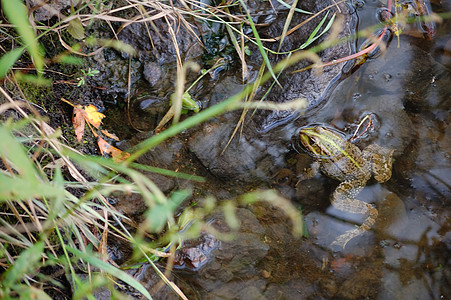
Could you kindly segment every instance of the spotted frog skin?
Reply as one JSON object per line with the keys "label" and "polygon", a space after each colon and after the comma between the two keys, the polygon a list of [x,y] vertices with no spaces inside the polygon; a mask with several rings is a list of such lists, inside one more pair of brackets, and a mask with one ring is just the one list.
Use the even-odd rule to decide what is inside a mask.
{"label": "spotted frog skin", "polygon": [[338,236],[331,246],[338,246],[344,249],[346,245],[350,240],[368,230],[374,225],[378,212],[376,208],[369,204],[355,198],[363,189],[372,175],[377,181],[381,183],[389,180],[391,176],[392,160],[393,150],[387,149],[375,144],[370,145],[362,151],[358,147],[347,140],[342,133],[335,129],[322,125],[310,125],[302,128],[299,133],[300,141],[303,146],[307,151],[315,160],[309,175],[306,177],[311,177],[320,170],[326,175],[341,182],[332,195],[331,204],[336,208],[346,212],[362,214],[366,215],[367,217],[363,224]]}

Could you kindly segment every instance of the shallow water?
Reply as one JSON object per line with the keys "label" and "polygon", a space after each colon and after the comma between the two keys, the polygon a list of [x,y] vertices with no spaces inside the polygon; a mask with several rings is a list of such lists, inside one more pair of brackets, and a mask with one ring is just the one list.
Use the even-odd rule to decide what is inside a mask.
{"label": "shallow water", "polygon": [[[308,240],[292,238],[290,224],[282,214],[271,208],[257,205],[241,212],[250,227],[241,229],[237,243],[215,243],[216,250],[208,249],[208,258],[199,268],[176,271],[176,282],[189,297],[210,299],[223,298],[248,299],[275,298],[280,299],[326,298],[349,299],[446,299],[451,293],[451,188],[451,144],[450,116],[451,88],[451,22],[447,19],[437,26],[437,35],[430,41],[411,35],[401,35],[399,42],[395,37],[384,54],[369,60],[337,86],[324,104],[311,113],[264,133],[258,133],[252,120],[239,138],[220,156],[237,120],[237,114],[228,114],[188,132],[187,145],[176,148],[196,158],[187,162],[204,175],[208,174],[214,178],[208,185],[200,187],[205,194],[213,194],[219,199],[232,197],[247,190],[240,183],[245,182],[254,188],[272,186],[296,204],[300,204],[306,213],[305,220],[310,235]],[[329,206],[329,197],[339,183],[321,175],[296,186],[297,176],[309,163],[305,154],[296,152],[291,141],[299,127],[311,123],[330,124],[351,136],[360,119],[369,113],[373,115],[376,126],[373,132],[355,143],[361,148],[374,143],[394,150],[393,175],[388,182],[381,184],[371,180],[357,198],[376,205],[379,211],[377,222],[373,229],[350,241],[344,250],[335,253],[328,245],[339,235],[364,221],[362,216],[344,213]],[[238,80],[230,77],[216,84],[210,105],[233,94],[242,88]],[[361,28],[377,23],[376,13],[381,4],[377,1],[369,1],[359,12]],[[434,12],[451,11],[451,4],[449,0],[440,6],[433,3]]]}
{"label": "shallow water", "polygon": [[[366,297],[373,299],[434,299],[445,298],[449,295],[451,272],[449,268],[451,249],[450,216],[450,181],[451,177],[449,112],[451,89],[450,65],[442,65],[443,61],[450,58],[440,56],[439,47],[451,38],[442,32],[450,32],[449,21],[438,26],[438,36],[431,42],[409,36],[401,36],[398,48],[396,37],[391,43],[386,53],[368,62],[338,85],[324,106],[308,117],[300,119],[274,130],[280,132],[279,139],[284,141],[294,133],[299,126],[313,122],[330,124],[352,135],[352,124],[356,125],[364,114],[372,113],[376,116],[378,127],[370,136],[357,143],[362,147],[373,142],[395,150],[392,178],[385,184],[370,182],[358,198],[376,205],[380,213],[374,229],[350,241],[347,247],[339,253],[332,253],[328,246],[338,235],[362,222],[362,217],[341,212],[331,207],[319,211],[314,209],[306,217],[312,249],[307,249],[296,241],[282,238],[274,243],[269,243],[270,249],[265,257],[249,270],[249,274],[235,275],[212,290],[208,284],[202,285],[205,289],[200,298],[228,297],[244,299],[248,297],[279,297],[286,298],[331,297],[354,299]],[[319,186],[332,192],[337,183],[321,177],[302,192],[285,187],[284,193],[303,204],[305,194],[314,192]],[[274,145],[276,154],[272,156],[284,155],[285,161],[277,160],[276,169],[293,168],[287,161],[292,153],[279,153]],[[369,4],[366,12],[360,12],[363,16],[374,15],[376,5]],[[324,203],[328,198],[327,193],[318,193],[317,202]],[[271,241],[271,226],[263,224]],[[279,218],[265,220],[270,223],[281,223]],[[304,254],[313,251],[322,252],[309,257]],[[265,166],[258,167],[264,173],[269,173]],[[203,281],[206,277],[199,275],[199,282]],[[271,152],[271,145],[266,145],[266,150]],[[307,270],[307,264],[316,264]],[[323,283],[312,282],[312,278]],[[267,133],[273,138],[275,133]]]}

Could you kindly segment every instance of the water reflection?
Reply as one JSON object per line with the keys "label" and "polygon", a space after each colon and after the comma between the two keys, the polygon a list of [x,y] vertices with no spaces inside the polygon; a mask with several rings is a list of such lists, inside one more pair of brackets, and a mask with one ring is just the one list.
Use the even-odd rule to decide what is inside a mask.
{"label": "water reflection", "polygon": [[[372,253],[367,243],[380,248],[384,261],[375,261],[374,270],[380,269],[377,264],[382,264],[382,272],[379,299],[398,299],[402,298],[437,299],[449,294],[449,279],[450,237],[449,210],[451,168],[450,161],[450,131],[449,127],[450,87],[451,81],[449,69],[435,61],[421,42],[417,46],[411,38],[402,37],[399,48],[391,46],[385,55],[366,64],[338,87],[327,104],[312,120],[332,123],[339,128],[345,129],[347,123],[353,122],[362,111],[369,110],[378,116],[381,124],[378,135],[372,137],[376,142],[396,149],[392,179],[383,187],[376,185],[366,189],[358,197],[370,201],[377,201],[379,210],[378,224],[373,239],[363,239],[345,251],[357,255]],[[348,218],[351,216],[337,215],[336,211],[329,209],[325,215],[307,217],[315,219],[316,225],[341,230],[361,221]],[[327,245],[323,240],[332,235],[318,236],[318,245]],[[350,221],[346,226],[338,224]],[[312,227],[314,222],[309,219]]]}

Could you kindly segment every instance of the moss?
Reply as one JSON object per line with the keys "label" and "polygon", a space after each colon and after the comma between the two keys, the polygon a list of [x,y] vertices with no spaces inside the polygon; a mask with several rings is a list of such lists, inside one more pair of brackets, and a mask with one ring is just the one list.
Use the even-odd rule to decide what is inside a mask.
{"label": "moss", "polygon": [[37,86],[34,84],[29,83],[25,82],[19,82],[19,85],[28,101],[38,105],[45,106],[45,105],[48,101],[49,97],[49,95],[53,95],[52,87],[50,86]]}

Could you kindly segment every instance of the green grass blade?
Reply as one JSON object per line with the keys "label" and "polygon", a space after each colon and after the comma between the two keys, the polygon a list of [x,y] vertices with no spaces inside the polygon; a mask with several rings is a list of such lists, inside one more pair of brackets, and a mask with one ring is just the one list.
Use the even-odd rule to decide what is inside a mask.
{"label": "green grass blade", "polygon": [[3,10],[7,18],[11,24],[15,25],[16,29],[30,54],[33,60],[39,76],[42,76],[44,61],[40,51],[36,36],[29,22],[28,17],[28,12],[26,7],[21,0],[7,0],[2,2]]}
{"label": "green grass blade", "polygon": [[315,37],[318,32],[324,23],[326,19],[328,16],[329,12],[328,11],[321,21],[317,26],[312,32],[307,40],[306,44],[307,43],[309,44],[316,39],[315,38]]}
{"label": "green grass blade", "polygon": [[30,272],[35,268],[41,257],[44,250],[44,244],[42,241],[36,243],[32,246],[21,253],[19,257],[12,266],[8,269],[4,275],[2,282],[2,287],[11,287],[15,283],[21,280],[24,276],[26,274]]}
{"label": "green grass blade", "polygon": [[6,126],[0,126],[0,156],[5,158],[9,160],[13,168],[17,170],[20,175],[31,180],[35,179],[34,178],[35,170],[33,164],[27,155],[24,148],[15,138],[10,132]]}
{"label": "green grass blade", "polygon": [[18,294],[20,299],[32,299],[47,300],[51,300],[53,299],[42,290],[38,288],[31,286],[26,285],[22,284],[24,285],[18,285],[13,287],[14,291]]}
{"label": "green grass blade", "polygon": [[6,126],[0,126],[0,157],[6,159],[12,168],[18,172],[18,175],[14,174],[10,175],[0,174],[0,200],[14,199],[17,200],[43,196],[52,197],[64,197],[64,189],[56,186],[47,182],[47,183],[41,181],[33,163],[30,159],[21,143],[14,137]]}
{"label": "green grass blade", "polygon": [[62,190],[49,183],[44,183],[40,182],[37,178],[32,178],[16,176],[13,177],[0,174],[0,202],[7,200],[15,200],[13,201],[24,200],[33,198],[50,197],[52,198],[57,197],[62,197],[64,194],[64,190]]}
{"label": "green grass blade", "polygon": [[38,76],[27,74],[20,72],[16,71],[18,72],[15,72],[15,76],[17,80],[22,82],[29,83],[40,86],[50,86],[51,82],[51,80],[44,77],[38,74]]}
{"label": "green grass blade", "polygon": [[[277,0],[278,3],[287,8],[291,9],[291,8],[293,5],[290,6],[287,2],[286,4],[283,0]],[[314,14],[311,12],[307,11],[297,8],[296,8],[293,10],[300,13],[309,14]]]}
{"label": "green grass blade", "polygon": [[319,31],[323,25],[329,13],[328,11],[321,21],[318,25],[313,31],[310,35],[306,42],[304,44],[303,43],[299,49],[304,49],[314,42],[316,40],[319,38],[329,30],[332,25],[336,15],[334,14],[330,20],[329,21],[327,25],[319,35],[317,35]]}
{"label": "green grass blade", "polygon": [[24,49],[23,47],[19,47],[21,48],[14,49],[8,52],[0,58],[0,79],[4,77],[14,64],[19,58],[22,54]]}
{"label": "green grass blade", "polygon": [[159,203],[147,211],[146,218],[148,221],[147,229],[151,232],[161,232],[163,229],[166,223],[174,214],[175,209],[191,194],[188,190],[180,190],[172,193],[170,201],[163,203]]}
{"label": "green grass blade", "polygon": [[252,20],[251,16],[243,0],[239,0],[242,6],[245,10],[248,17],[249,22],[256,40],[258,47],[267,67],[272,77],[281,88],[283,88],[282,87],[278,81],[276,76],[274,72],[268,57],[264,49],[264,47],[258,33],[254,23]]}
{"label": "green grass blade", "polygon": [[283,26],[283,31],[281,37],[281,38],[279,45],[278,50],[279,52],[281,48],[287,32],[292,20],[298,0],[294,0],[291,7],[288,15],[285,21],[284,28]]}
{"label": "green grass blade", "polygon": [[144,295],[147,299],[153,299],[149,293],[142,285],[142,284],[128,274],[121,270],[103,261],[96,257],[95,257],[93,253],[84,253],[76,249],[67,246],[66,249],[73,254],[79,258],[80,258],[94,266],[125,282],[137,290]]}
{"label": "green grass blade", "polygon": [[158,174],[177,178],[190,180],[200,182],[204,182],[206,181],[205,177],[194,175],[189,174],[185,173],[177,172],[171,170],[160,168],[149,166],[137,163],[133,163],[129,166],[137,169],[147,171]]}

